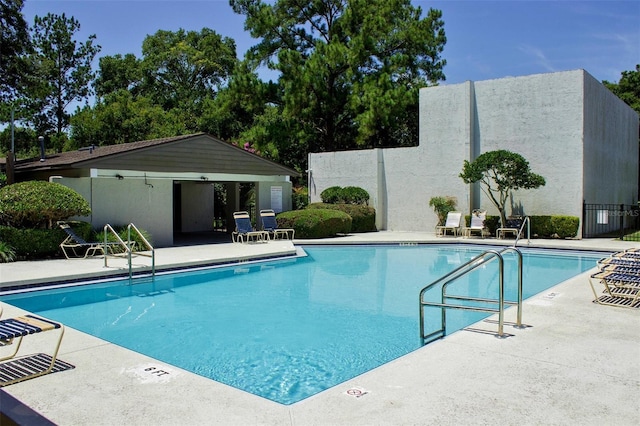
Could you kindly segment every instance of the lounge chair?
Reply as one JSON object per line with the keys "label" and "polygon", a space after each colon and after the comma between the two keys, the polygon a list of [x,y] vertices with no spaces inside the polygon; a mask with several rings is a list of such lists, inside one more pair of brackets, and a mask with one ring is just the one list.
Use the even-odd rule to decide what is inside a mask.
{"label": "lounge chair", "polygon": [[634,261],[640,261],[640,252],[636,250],[632,249],[631,249],[623,251],[614,253],[611,257],[616,258]]}
{"label": "lounge chair", "polygon": [[105,255],[105,249],[109,250],[111,246],[118,243],[107,243],[105,247],[104,242],[88,242],[76,234],[74,230],[67,223],[59,223],[59,226],[66,232],[67,236],[64,241],[59,246],[67,259],[71,259],[68,251],[69,249],[75,258],[85,258],[99,254]]}
{"label": "lounge chair", "polygon": [[517,217],[508,217],[505,226],[497,228],[496,233],[496,238],[501,239],[505,238],[507,234],[511,234],[517,238],[519,234],[523,224],[523,218],[515,216]]}
{"label": "lounge chair", "polygon": [[[622,272],[605,270],[591,275],[590,280],[590,284],[595,298],[593,302],[604,305],[628,307],[640,307],[640,270],[636,271]],[[604,286],[604,294],[599,295],[594,284],[595,280]]]}
{"label": "lounge chair", "polygon": [[471,215],[470,226],[463,229],[463,236],[468,238],[474,233],[479,233],[482,238],[489,234],[489,233],[484,223],[486,219],[486,211],[478,210],[474,210]]}
{"label": "lounge chair", "polygon": [[276,215],[274,211],[269,209],[259,211],[262,223],[263,230],[267,232],[275,239],[284,238],[294,240],[295,230],[291,228],[279,228],[276,219]]}
{"label": "lounge chair", "polygon": [[640,261],[638,260],[611,256],[609,257],[598,260],[597,264],[601,269],[607,266],[624,266],[630,268],[640,268]]}
{"label": "lounge chair", "polygon": [[436,236],[442,236],[446,235],[448,230],[452,231],[453,236],[457,236],[460,230],[460,224],[462,213],[460,212],[448,212],[446,222],[444,226],[436,226]]}
{"label": "lounge chair", "polygon": [[233,242],[246,242],[253,241],[257,242],[260,241],[265,242],[269,240],[269,233],[265,231],[259,231],[254,229],[251,223],[249,214],[245,211],[240,211],[233,214],[236,225],[236,229],[232,234],[232,238]]}
{"label": "lounge chair", "polygon": [[[15,350],[9,355],[0,357],[0,368],[4,366],[8,372],[4,372],[0,369],[0,386],[4,386],[41,376],[50,373],[54,368],[60,346],[64,333],[64,325],[35,315],[28,314],[19,317],[0,320],[0,346],[4,346],[15,345]],[[26,357],[16,357],[20,348],[23,338],[42,332],[50,331],[53,330],[59,330],[59,336],[49,364],[44,370],[34,366],[27,369],[22,369],[16,372],[7,367],[10,363]],[[12,370],[10,375],[8,370]]]}

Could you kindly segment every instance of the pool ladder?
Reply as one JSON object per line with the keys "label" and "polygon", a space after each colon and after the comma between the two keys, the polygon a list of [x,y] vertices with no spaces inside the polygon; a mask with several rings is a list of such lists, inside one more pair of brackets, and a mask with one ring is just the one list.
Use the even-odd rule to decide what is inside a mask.
{"label": "pool ladder", "polygon": [[[498,337],[506,337],[503,330],[504,322],[504,305],[517,305],[517,320],[516,327],[522,328],[522,253],[515,247],[508,247],[500,251],[488,250],[475,257],[422,289],[419,296],[420,314],[420,336],[423,345],[446,335],[446,309],[456,309],[492,313],[498,313]],[[499,261],[499,278],[498,299],[481,298],[459,295],[453,295],[447,294],[447,287],[457,279],[473,271],[477,268],[495,259]],[[515,251],[518,261],[517,301],[507,301],[504,297],[504,265],[503,252]],[[439,307],[441,311],[441,322],[440,329],[425,335],[424,312],[425,307]],[[439,284],[441,284],[441,302],[431,302],[423,300],[425,293]],[[485,306],[473,306],[461,304],[450,303],[450,300],[485,303]]]}
{"label": "pool ladder", "polygon": [[525,217],[514,242],[513,247],[516,247],[519,240],[524,230],[525,224],[527,227],[527,244],[530,244],[531,231],[530,230],[531,225],[530,218],[529,216],[525,216]]}
{"label": "pool ladder", "polygon": [[[104,226],[104,243],[106,248],[108,244],[108,233],[112,234],[115,238],[118,244],[123,248],[128,260],[128,268],[129,280],[131,280],[133,276],[132,269],[132,253],[134,252],[138,255],[152,258],[151,259],[151,276],[153,280],[155,277],[155,252],[154,248],[134,224],[130,223],[127,227],[127,242],[123,241],[116,231],[112,227],[109,223]],[[135,232],[144,246],[144,250],[134,251],[136,246],[136,241],[131,239],[132,231]],[[105,249],[104,262],[104,267],[108,267],[108,251]]]}

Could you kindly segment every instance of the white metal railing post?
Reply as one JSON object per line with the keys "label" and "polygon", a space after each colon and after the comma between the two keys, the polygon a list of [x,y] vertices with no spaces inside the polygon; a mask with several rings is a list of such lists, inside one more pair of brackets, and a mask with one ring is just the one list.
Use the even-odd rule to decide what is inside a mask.
{"label": "white metal railing post", "polygon": [[139,255],[146,256],[151,258],[151,266],[152,276],[155,277],[155,249],[146,238],[134,224],[130,223],[127,228],[128,228],[128,235],[129,243],[133,248],[133,244],[131,241],[131,230],[133,229],[140,238],[146,247],[144,247],[152,253],[149,255],[142,253],[138,253]]}
{"label": "white metal railing post", "polygon": [[131,275],[131,260],[130,253],[131,251],[129,247],[120,237],[111,226],[110,224],[106,224],[103,229],[104,237],[104,267],[108,266],[107,260],[108,256],[108,239],[107,235],[110,231],[116,239],[118,244],[120,244],[128,255],[129,259],[129,270]]}

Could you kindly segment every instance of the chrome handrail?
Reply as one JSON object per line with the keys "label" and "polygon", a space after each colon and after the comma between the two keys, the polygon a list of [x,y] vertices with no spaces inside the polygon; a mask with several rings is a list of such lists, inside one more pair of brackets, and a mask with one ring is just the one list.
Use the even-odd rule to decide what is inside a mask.
{"label": "chrome handrail", "polygon": [[[522,327],[522,253],[515,247],[507,247],[499,252],[495,250],[488,250],[475,257],[422,289],[419,296],[420,314],[420,335],[423,343],[429,338],[441,333],[443,338],[446,328],[446,308],[477,311],[481,312],[498,313],[498,336],[503,338],[504,310],[504,304],[517,305],[517,327]],[[464,275],[495,258],[499,260],[499,291],[498,300],[454,295],[446,295],[446,290],[449,284]],[[516,251],[518,258],[518,297],[516,302],[504,300],[504,260],[502,254],[508,251]],[[424,306],[441,307],[441,328],[425,336],[424,330]],[[424,294],[432,288],[442,282],[441,303],[423,301]],[[499,308],[469,306],[446,303],[446,299],[492,303],[497,303]]]}
{"label": "chrome handrail", "polygon": [[[106,224],[103,229],[104,239],[104,267],[108,267],[108,233],[110,232],[116,239],[119,245],[121,245],[130,258],[130,253],[131,251],[129,245],[122,240],[116,231],[112,228],[110,224]],[[129,262],[129,269],[131,274],[131,265]]]}
{"label": "chrome handrail", "polygon": [[108,267],[108,233],[110,232],[115,238],[118,244],[122,246],[127,256],[128,266],[129,280],[131,280],[133,275],[132,270],[132,253],[136,243],[131,240],[131,231],[133,228],[144,244],[146,249],[152,253],[148,254],[141,252],[135,252],[139,255],[149,257],[152,259],[151,269],[152,271],[152,277],[155,277],[155,251],[153,247],[149,242],[133,223],[130,223],[127,228],[127,242],[123,241],[116,231],[112,227],[110,224],[106,224],[103,229],[104,233],[104,267]]}
{"label": "chrome handrail", "polygon": [[[145,237],[133,223],[130,223],[127,227],[127,231],[128,241],[131,247],[134,247],[134,244],[132,244],[131,235],[132,228],[140,238],[145,245],[147,250],[151,252],[150,254],[139,252],[135,252],[139,255],[149,257],[151,258],[151,263],[152,277],[155,277],[155,250],[154,248]],[[131,264],[132,266],[131,251],[133,250],[129,250],[129,276],[130,280],[132,277]]]}
{"label": "chrome handrail", "polygon": [[527,244],[530,244],[530,220],[529,216],[525,216],[525,217],[516,237],[513,247],[516,247],[517,243],[519,240],[524,228],[525,224],[527,225]]}

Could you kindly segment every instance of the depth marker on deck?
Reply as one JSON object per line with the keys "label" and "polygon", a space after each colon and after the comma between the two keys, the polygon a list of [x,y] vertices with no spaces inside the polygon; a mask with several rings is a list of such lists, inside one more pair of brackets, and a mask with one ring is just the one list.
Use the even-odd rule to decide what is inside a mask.
{"label": "depth marker on deck", "polygon": [[354,387],[349,389],[344,393],[351,396],[352,396],[356,398],[359,398],[369,393],[371,393],[370,392],[360,387]]}

